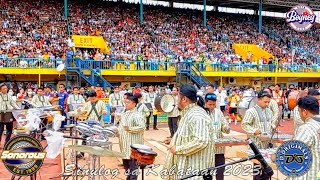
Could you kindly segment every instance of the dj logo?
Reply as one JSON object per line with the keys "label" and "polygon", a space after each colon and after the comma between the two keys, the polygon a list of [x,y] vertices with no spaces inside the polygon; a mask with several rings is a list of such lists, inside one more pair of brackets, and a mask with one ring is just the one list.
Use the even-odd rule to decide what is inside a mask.
{"label": "dj logo", "polygon": [[278,167],[279,170],[285,175],[291,177],[298,177],[303,175],[309,171],[312,161],[312,153],[308,146],[302,142],[301,141],[291,140],[293,141],[288,141],[281,145],[278,149],[276,155],[276,163]]}
{"label": "dj logo", "polygon": [[304,32],[308,30],[312,27],[316,20],[316,16],[311,8],[305,5],[298,5],[294,7],[290,10],[290,11],[286,13],[286,20],[293,29],[299,32]]}
{"label": "dj logo", "polygon": [[28,176],[36,173],[40,168],[41,167],[46,156],[46,152],[43,152],[43,148],[40,142],[37,140],[29,136],[25,136],[21,135],[22,136],[16,136],[11,139],[5,146],[3,151],[1,155],[1,159],[3,162],[5,166],[11,173],[16,175],[19,176]]}

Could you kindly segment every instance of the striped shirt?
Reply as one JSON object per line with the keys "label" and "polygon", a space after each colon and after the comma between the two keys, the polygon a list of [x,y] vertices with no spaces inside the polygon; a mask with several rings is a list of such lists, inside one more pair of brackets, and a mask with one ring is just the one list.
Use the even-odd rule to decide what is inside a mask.
{"label": "striped shirt", "polygon": [[138,111],[138,112],[142,113],[143,117],[145,118],[149,116],[150,115],[150,111],[144,103],[139,103],[136,107]]}
{"label": "striped shirt", "polygon": [[67,104],[69,105],[70,104],[83,104],[85,103],[85,99],[83,98],[84,97],[78,94],[77,95],[73,94],[69,96],[67,100]]}
{"label": "striped shirt", "polygon": [[32,106],[34,107],[38,107],[38,108],[40,107],[51,106],[51,102],[50,104],[49,99],[43,96],[36,95],[34,96],[33,97],[31,103]]}
{"label": "striped shirt", "polygon": [[[211,124],[211,120],[208,114],[204,109],[200,107],[195,104],[189,104],[181,113],[181,119],[177,131],[171,140],[170,146],[176,146],[176,155],[168,151],[165,162],[164,169],[169,171],[172,167],[174,170],[174,174],[170,174],[167,176],[163,176],[164,179],[170,180],[179,178],[186,174],[187,169],[190,169],[192,171],[197,170],[201,170],[210,167],[214,164],[214,137],[215,133]],[[195,177],[189,179],[204,179],[201,177]]]}
{"label": "striped shirt", "polygon": [[310,168],[308,172],[304,175],[300,177],[296,178],[290,178],[293,180],[314,180],[317,178],[317,174],[320,170],[320,160],[319,162],[320,156],[320,139],[319,135],[317,131],[320,130],[320,123],[311,118],[303,124],[298,128],[296,136],[295,135],[294,140],[298,140],[301,141],[307,145],[310,149],[312,153],[312,163]]}
{"label": "striped shirt", "polygon": [[304,124],[304,122],[301,118],[300,114],[298,110],[299,109],[298,106],[296,106],[293,111],[294,128],[294,135],[298,134],[297,133],[298,128],[303,124]]}
{"label": "striped shirt", "polygon": [[145,101],[143,102],[147,103],[151,103],[152,107],[155,108],[154,106],[154,102],[157,95],[155,92],[150,93],[150,92],[146,94],[144,99]]}
{"label": "striped shirt", "polygon": [[[119,124],[119,129],[118,127],[119,133],[119,141],[120,151],[124,154],[124,158],[122,159],[130,159],[131,149],[130,145],[135,144],[142,144],[144,143],[143,134],[144,136],[145,122],[144,117],[136,109],[125,111],[121,116],[121,121]],[[125,131],[124,125],[129,127],[129,131]]]}
{"label": "striped shirt", "polygon": [[[275,126],[274,122],[270,121],[270,117],[266,117],[266,116],[270,116],[272,113],[270,109],[269,108],[265,108],[263,109],[257,105],[256,106],[247,110],[241,124],[242,129],[248,134],[248,137],[252,139],[256,144],[259,149],[265,149],[267,146],[268,142],[264,142],[260,140],[258,136],[254,134],[256,130],[260,130],[262,132],[266,132],[271,134],[272,131],[272,127],[276,127]],[[256,108],[261,110],[262,118],[260,119],[259,115],[256,109]],[[265,122],[264,119],[268,119]]]}
{"label": "striped shirt", "polygon": [[[229,126],[229,124],[225,118],[225,117],[220,109],[216,108],[215,107],[214,111],[209,113],[211,120],[212,125],[216,134],[216,138],[218,139],[223,138],[223,134],[221,133],[227,133],[225,132],[227,131],[223,130]],[[215,147],[215,154],[224,154],[225,152],[225,147]]]}
{"label": "striped shirt", "polygon": [[[107,113],[106,104],[102,101],[98,100],[96,103],[95,108],[97,112],[97,114],[93,109],[93,105],[90,101],[85,103],[84,108],[83,108],[86,112],[87,110],[88,115],[87,120],[93,120],[100,121],[100,124],[103,125],[104,125],[104,120],[103,122],[102,115],[103,111],[106,111]],[[90,112],[91,110],[92,110],[91,114]],[[88,114],[90,113],[90,115]]]}
{"label": "striped shirt", "polygon": [[272,118],[271,116],[272,124],[274,124],[275,126],[273,128],[277,127],[276,126],[276,122],[277,123],[280,111],[279,106],[276,101],[277,100],[271,99],[269,105],[269,107],[272,113]]}
{"label": "striped shirt", "polygon": [[0,93],[0,111],[11,110],[16,109],[20,109],[18,105],[16,103],[12,98],[13,97],[7,94]]}

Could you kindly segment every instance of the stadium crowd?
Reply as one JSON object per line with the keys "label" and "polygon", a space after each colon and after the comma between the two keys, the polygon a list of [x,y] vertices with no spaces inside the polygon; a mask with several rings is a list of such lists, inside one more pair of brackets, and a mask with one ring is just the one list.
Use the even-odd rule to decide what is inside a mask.
{"label": "stadium crowd", "polygon": [[[314,28],[308,33],[298,33],[290,29],[283,19],[265,18],[263,24],[264,34],[259,34],[256,27],[257,17],[248,15],[228,14],[217,12],[208,12],[208,26],[203,28],[201,12],[197,11],[177,9],[173,11],[169,8],[150,6],[144,7],[144,23],[140,23],[138,6],[130,4],[96,1],[92,2],[86,1],[70,1],[68,22],[63,14],[63,2],[36,0],[27,0],[22,3],[17,0],[1,1],[0,26],[0,67],[18,65],[12,59],[26,58],[30,60],[19,61],[20,66],[29,66],[36,63],[30,58],[39,58],[44,59],[45,65],[50,67],[54,66],[54,59],[58,59],[59,65],[67,58],[78,57],[82,59],[103,60],[112,60],[141,61],[150,63],[199,62],[211,64],[254,64],[249,53],[245,60],[235,54],[231,47],[232,43],[251,43],[256,44],[278,57],[279,67],[284,67],[292,64],[297,65],[313,65],[319,55],[319,29]],[[68,45],[72,36],[68,36],[68,27],[71,34],[103,36],[106,41],[111,48],[111,54],[105,54],[96,49],[92,50],[82,50],[78,49],[74,52]],[[261,58],[259,64],[275,64],[275,60]],[[292,63],[292,49],[297,47],[295,59]]]}

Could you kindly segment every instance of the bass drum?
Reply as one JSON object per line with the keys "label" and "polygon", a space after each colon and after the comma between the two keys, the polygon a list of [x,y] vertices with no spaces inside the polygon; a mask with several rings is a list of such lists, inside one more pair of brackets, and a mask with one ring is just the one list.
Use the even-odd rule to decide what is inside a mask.
{"label": "bass drum", "polygon": [[244,116],[247,109],[254,107],[256,104],[258,99],[256,98],[258,97],[244,97],[244,98],[240,100],[238,107],[238,115],[239,115],[242,120]]}
{"label": "bass drum", "polygon": [[158,95],[155,99],[154,104],[157,111],[161,113],[162,112],[168,113],[173,111],[173,110],[175,106],[175,100],[173,96],[168,94],[166,95]]}

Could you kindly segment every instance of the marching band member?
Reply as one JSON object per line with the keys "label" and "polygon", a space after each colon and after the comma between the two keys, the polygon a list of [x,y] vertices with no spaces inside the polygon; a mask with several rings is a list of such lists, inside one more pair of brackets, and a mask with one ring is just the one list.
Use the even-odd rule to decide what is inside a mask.
{"label": "marching band member", "polygon": [[173,87],[172,91],[172,95],[175,100],[174,108],[172,112],[168,113],[168,125],[170,132],[170,137],[171,139],[177,130],[178,128],[178,122],[180,115],[180,111],[179,113],[177,102],[178,104],[178,89],[175,87]]}
{"label": "marching band member", "polygon": [[[293,109],[293,113],[294,129],[294,135],[296,135],[298,129],[303,123],[304,125],[304,121],[301,118],[299,112],[299,107],[298,105]],[[301,91],[298,95],[297,97],[297,101],[301,98],[302,98],[308,95],[305,91]]]}
{"label": "marching band member", "polygon": [[67,101],[67,105],[76,104],[83,104],[85,103],[85,99],[79,94],[79,88],[75,86],[74,88],[73,86],[73,93],[68,97]]}
{"label": "marching band member", "polygon": [[[252,139],[255,143],[259,149],[266,149],[268,145],[268,142],[261,141],[259,137],[262,133],[267,133],[271,134],[271,132],[275,131],[276,127],[275,122],[272,122],[271,117],[272,119],[270,107],[269,109],[268,107],[270,102],[271,96],[272,95],[268,92],[266,91],[262,91],[258,93],[258,101],[256,106],[251,108],[247,110],[241,124],[242,129],[247,133],[248,137]],[[255,180],[263,179],[267,178],[263,170],[262,170],[260,175],[256,175],[252,178]],[[254,164],[256,168],[257,164]]]}
{"label": "marching band member", "polygon": [[41,87],[37,89],[37,94],[34,96],[33,97],[31,103],[31,105],[35,108],[45,107],[48,106],[52,106],[49,101],[49,99],[44,96],[43,88]]}
{"label": "marching band member", "polygon": [[122,96],[119,92],[119,87],[117,86],[115,87],[114,88],[114,93],[109,96],[109,104],[111,107],[111,123],[114,123],[115,121],[115,113],[116,109],[118,106],[122,106],[123,107]]}
{"label": "marching band member", "polygon": [[[276,84],[273,91],[272,90],[272,95],[273,99],[277,102],[278,106],[278,119],[279,123],[283,121],[282,116],[283,110],[284,98],[284,94],[279,84]],[[282,125],[280,124],[280,126],[284,126]]]}
{"label": "marching band member", "polygon": [[[228,123],[219,107],[216,107],[217,96],[213,93],[207,93],[205,97],[206,107],[208,109],[211,120],[211,124],[213,125],[216,135],[216,139],[223,138],[223,133],[229,134],[230,132],[230,128],[229,123]],[[224,157],[225,151],[225,147],[216,147],[215,150],[215,167],[225,164],[225,155]],[[221,168],[217,170],[216,179],[217,180],[223,180],[224,178],[224,172],[225,168]]]}
{"label": "marching band member", "polygon": [[297,133],[294,139],[302,142],[306,144],[310,149],[312,153],[312,163],[310,168],[307,173],[302,176],[296,178],[292,178],[292,179],[297,180],[306,180],[317,179],[317,173],[319,172],[320,168],[320,163],[319,159],[320,153],[320,138],[318,134],[318,133],[320,129],[320,123],[314,119],[316,117],[315,116],[319,115],[319,100],[312,96],[305,96],[307,97],[300,98],[298,101],[299,114],[304,123],[298,128]]}
{"label": "marching band member", "polygon": [[[100,122],[100,125],[104,126],[104,122],[102,118],[102,116],[107,114],[107,111],[105,103],[97,98],[97,95],[95,91],[90,91],[92,92],[88,93],[88,102],[86,102],[83,108],[78,109],[78,112],[88,112],[86,120],[95,120]],[[84,157],[84,153],[82,152],[76,156],[78,157],[76,158],[80,158]],[[82,140],[82,145],[86,145],[86,141]]]}
{"label": "marching band member", "polygon": [[119,144],[121,148],[121,152],[126,156],[123,159],[123,164],[126,171],[126,172],[130,172],[128,175],[127,179],[133,180],[137,180],[137,175],[135,173],[131,173],[139,168],[138,167],[136,161],[132,159],[130,159],[131,149],[131,145],[134,144],[144,144],[144,140],[143,138],[145,126],[145,122],[144,118],[141,113],[137,112],[136,106],[138,103],[138,98],[132,95],[128,96],[126,101],[125,102],[125,106],[126,110],[125,111],[121,116],[121,121],[119,124]]}
{"label": "marching band member", "polygon": [[145,119],[149,116],[150,116],[150,112],[146,105],[143,103],[143,98],[141,94],[135,94],[134,96],[139,99],[138,100],[137,108],[138,112],[142,113],[142,114]]}
{"label": "marching band member", "polygon": [[[277,124],[277,122],[280,123],[278,120],[279,118],[279,107],[277,101],[271,98],[270,101],[269,106],[268,106],[271,111],[271,120],[272,124]],[[273,95],[272,94],[270,89],[267,89],[263,90],[271,94],[269,95]]]}
{"label": "marching band member", "polygon": [[[3,84],[0,84],[0,88],[1,92],[0,93],[0,111],[6,111],[16,109],[20,109],[18,105],[16,103],[12,98],[12,96],[8,95],[8,88],[6,84],[5,83],[1,83]],[[5,122],[0,122],[0,137],[2,137],[3,132],[4,130],[4,126],[6,126],[6,135],[5,142],[4,146],[10,139],[12,134],[13,126],[13,121],[7,123]],[[1,138],[0,139],[0,145],[1,143]]]}
{"label": "marching band member", "polygon": [[85,93],[85,88],[84,87],[80,87],[79,91],[81,96],[86,100],[84,101],[86,101],[88,97],[86,96],[88,96],[86,92]]}
{"label": "marching band member", "polygon": [[[177,131],[174,135],[172,139],[167,137],[166,144],[170,144],[166,158],[164,168],[170,170],[168,169],[174,168],[174,173],[162,178],[172,180],[182,176],[186,174],[187,169],[190,169],[192,173],[192,171],[205,169],[211,167],[214,161],[214,135],[215,133],[211,124],[211,120],[209,116],[204,108],[204,102],[201,96],[197,96],[197,91],[194,86],[187,84],[181,86],[180,91],[178,95],[178,107],[181,112],[181,119]],[[212,179],[211,175],[207,175],[204,179]],[[194,177],[193,179],[203,179],[203,177]],[[178,170],[182,172],[178,174]]]}
{"label": "marching band member", "polygon": [[88,120],[95,120],[99,121],[102,126],[104,126],[104,122],[102,118],[102,116],[107,114],[107,111],[105,103],[97,98],[97,95],[95,91],[93,91],[88,94],[88,99],[89,101],[85,103],[85,104],[82,110],[79,111],[84,111],[88,112],[87,119]]}
{"label": "marching band member", "polygon": [[[60,84],[59,86],[59,90],[57,94],[59,101],[58,100],[58,105],[64,108],[62,112],[62,115],[65,116],[66,116],[66,114],[64,110],[66,108],[67,100],[67,99],[69,95],[66,90],[66,88],[64,84]],[[65,121],[61,123],[61,128],[65,128],[64,127],[67,123],[67,121]]]}
{"label": "marching band member", "polygon": [[240,97],[237,94],[236,90],[234,89],[233,88],[231,96],[229,96],[229,100],[230,106],[229,114],[231,115],[231,119],[235,121],[236,123],[237,121],[237,114],[238,102],[240,101]]}
{"label": "marching band member", "polygon": [[[146,95],[145,102],[150,111],[155,110],[154,102],[157,95],[154,91],[154,87],[153,86],[149,86],[149,91]],[[154,127],[153,125],[154,130],[158,130],[157,125],[157,114],[153,113],[154,123]],[[146,126],[146,130],[149,130],[150,120],[151,114],[147,117]]]}

